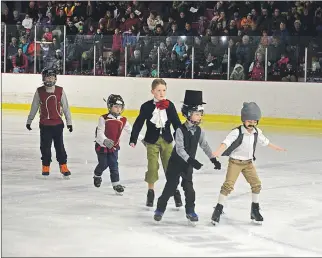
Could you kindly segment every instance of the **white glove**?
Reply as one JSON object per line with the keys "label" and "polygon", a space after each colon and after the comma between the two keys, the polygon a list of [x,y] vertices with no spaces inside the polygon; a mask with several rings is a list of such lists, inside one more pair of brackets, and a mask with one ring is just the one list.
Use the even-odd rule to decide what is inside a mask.
{"label": "white glove", "polygon": [[103,144],[109,149],[113,148],[114,144],[114,141],[110,139],[108,139],[108,138],[104,140]]}

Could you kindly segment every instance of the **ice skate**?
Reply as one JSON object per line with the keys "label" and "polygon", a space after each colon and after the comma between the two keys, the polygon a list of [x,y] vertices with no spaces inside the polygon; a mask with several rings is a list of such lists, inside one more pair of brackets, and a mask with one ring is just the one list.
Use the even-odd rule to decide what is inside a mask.
{"label": "ice skate", "polygon": [[94,186],[98,188],[101,186],[102,179],[101,176],[95,176],[93,177],[94,181]]}
{"label": "ice skate", "polygon": [[186,213],[186,217],[188,220],[188,224],[192,226],[196,226],[198,221],[199,221],[198,215],[194,212],[188,212],[190,213]]}
{"label": "ice skate", "polygon": [[218,224],[220,220],[220,216],[222,215],[223,211],[223,205],[222,205],[218,203],[216,206],[211,218],[211,221],[213,225],[214,225]]}
{"label": "ice skate", "polygon": [[155,196],[154,191],[153,189],[149,189],[147,194],[147,198],[146,205],[148,207],[153,207],[154,201]]}
{"label": "ice skate", "polygon": [[71,172],[69,170],[67,166],[67,164],[64,164],[60,165],[60,171],[63,176],[64,179],[70,179]]}
{"label": "ice skate", "polygon": [[261,225],[263,221],[263,218],[259,211],[260,210],[259,205],[259,203],[256,203],[252,202],[251,209],[251,218],[252,222],[256,223],[257,224]]}
{"label": "ice skate", "polygon": [[124,189],[125,187],[121,185],[115,185],[117,186],[113,186],[113,188],[116,194],[122,196],[124,191]]}
{"label": "ice skate", "polygon": [[182,206],[183,206],[181,198],[181,195],[179,190],[176,190],[174,196],[175,205],[178,211]]}
{"label": "ice skate", "polygon": [[50,173],[50,166],[42,166],[42,174],[46,179],[47,175],[48,177]]}
{"label": "ice skate", "polygon": [[154,214],[154,220],[158,222],[161,221],[162,217],[164,213],[158,210],[156,210]]}

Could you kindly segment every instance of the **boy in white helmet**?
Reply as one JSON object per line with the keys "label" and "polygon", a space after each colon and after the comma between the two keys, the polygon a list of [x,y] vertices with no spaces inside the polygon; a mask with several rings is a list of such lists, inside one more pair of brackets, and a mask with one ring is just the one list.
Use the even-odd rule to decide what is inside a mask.
{"label": "boy in white helmet", "polygon": [[[125,104],[123,98],[119,95],[111,94],[106,101],[108,109],[108,113],[100,116],[96,130],[95,149],[97,156],[98,160],[98,164],[94,171],[94,186],[98,188],[101,186],[103,172],[109,167],[110,173],[110,179],[112,183],[113,188],[116,194],[122,195],[124,191],[124,186],[120,185],[120,180],[118,162],[118,155],[120,148],[120,138],[124,129],[128,133],[130,134],[132,130],[132,126],[128,121],[126,117],[122,116],[121,115],[124,110]],[[138,135],[139,140],[143,139],[143,135]]]}

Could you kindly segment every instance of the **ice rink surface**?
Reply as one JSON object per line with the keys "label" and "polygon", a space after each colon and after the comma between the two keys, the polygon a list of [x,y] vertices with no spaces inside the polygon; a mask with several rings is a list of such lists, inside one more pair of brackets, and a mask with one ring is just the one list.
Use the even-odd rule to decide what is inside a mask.
{"label": "ice rink surface", "polygon": [[[196,210],[200,220],[196,227],[187,226],[184,209],[176,212],[172,198],[162,221],[157,225],[153,220],[153,210],[148,210],[145,206],[147,186],[143,179],[147,164],[145,148],[140,144],[133,150],[128,144],[129,136],[124,132],[121,142],[121,149],[119,162],[122,184],[126,186],[124,196],[116,196],[112,189],[109,177],[109,171],[104,171],[102,188],[94,188],[93,183],[93,171],[97,163],[94,148],[94,131],[98,120],[97,116],[73,116],[74,132],[64,132],[69,168],[72,174],[71,180],[63,180],[60,175],[54,149],[51,175],[45,180],[41,175],[38,120],[34,121],[30,132],[25,129],[27,112],[3,111],[2,120],[2,256],[32,256],[36,257],[63,256],[187,256],[322,256],[322,132],[317,130],[309,130],[299,133],[292,133],[260,127],[268,138],[274,143],[286,148],[288,152],[276,152],[268,148],[258,147],[256,165],[263,187],[260,197],[261,212],[264,218],[263,226],[255,225],[250,222],[250,212],[251,198],[250,187],[241,174],[234,190],[227,200],[220,225],[215,227],[210,222],[210,218],[217,201],[220,189],[225,177],[227,158],[220,158],[223,165],[222,171],[214,170],[212,165],[200,148],[196,157],[204,164],[202,170],[194,172],[194,184],[196,192]],[[206,127],[207,139],[214,150],[232,127],[213,124]],[[160,169],[160,179],[156,185],[156,198],[160,195],[165,182],[163,171]]]}

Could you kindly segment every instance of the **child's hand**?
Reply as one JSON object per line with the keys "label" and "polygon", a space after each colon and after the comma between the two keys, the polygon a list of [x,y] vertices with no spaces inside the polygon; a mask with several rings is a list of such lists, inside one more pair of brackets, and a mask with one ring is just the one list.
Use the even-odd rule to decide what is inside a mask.
{"label": "child's hand", "polygon": [[130,143],[130,146],[133,148],[135,148],[135,144],[134,143]]}
{"label": "child's hand", "polygon": [[219,152],[216,151],[211,154],[215,157],[219,157],[219,155],[220,157]]}
{"label": "child's hand", "polygon": [[275,150],[280,151],[285,151],[287,150],[283,148],[278,146],[271,143],[269,143],[268,146],[269,147]]}
{"label": "child's hand", "polygon": [[278,146],[277,147],[276,145],[275,150],[280,151],[288,151],[286,149]]}
{"label": "child's hand", "polygon": [[210,159],[213,164],[215,165],[214,169],[219,170],[221,169],[221,164],[216,158],[212,158]]}

